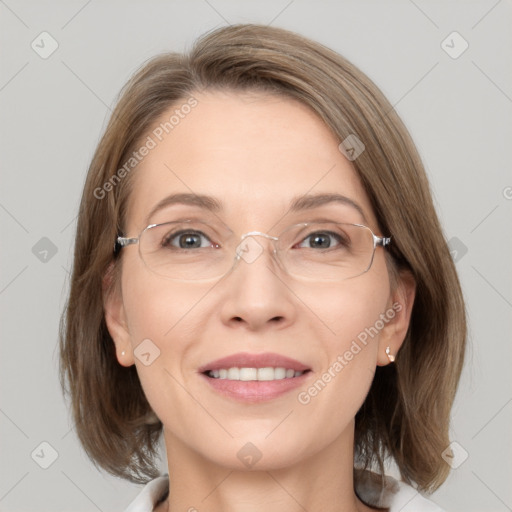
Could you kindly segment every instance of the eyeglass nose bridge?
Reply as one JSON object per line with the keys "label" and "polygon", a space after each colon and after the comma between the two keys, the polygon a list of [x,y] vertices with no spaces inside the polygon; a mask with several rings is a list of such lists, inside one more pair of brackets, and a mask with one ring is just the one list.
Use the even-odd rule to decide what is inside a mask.
{"label": "eyeglass nose bridge", "polygon": [[[242,235],[239,243],[236,249],[236,259],[237,263],[241,258],[247,263],[252,263],[262,254],[264,250],[263,246],[256,241],[253,237],[256,236],[261,236],[271,240],[274,242],[278,241],[278,238],[259,231],[252,231]],[[276,248],[274,243],[273,254],[276,254]]]}

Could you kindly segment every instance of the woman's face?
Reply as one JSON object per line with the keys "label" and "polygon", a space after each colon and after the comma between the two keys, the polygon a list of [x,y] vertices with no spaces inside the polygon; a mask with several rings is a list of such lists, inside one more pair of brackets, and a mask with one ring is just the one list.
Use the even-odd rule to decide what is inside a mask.
{"label": "woman's face", "polygon": [[[395,324],[399,315],[390,286],[383,248],[377,248],[371,269],[358,277],[337,282],[300,279],[287,274],[272,258],[272,241],[262,236],[254,238],[264,250],[253,258],[243,259],[221,279],[206,281],[172,281],[150,271],[139,256],[137,244],[122,249],[121,296],[107,303],[107,323],[115,342],[119,362],[126,366],[135,364],[147,399],[164,425],[165,442],[190,451],[211,462],[235,469],[257,463],[259,468],[283,468],[320,452],[341,438],[353,443],[354,417],[368,392],[377,365],[388,362],[383,351],[388,344],[395,353],[404,333]],[[287,226],[320,218],[331,218],[369,226],[377,235],[381,235],[374,213],[350,161],[338,150],[339,142],[314,113],[298,102],[266,94],[223,92],[196,93],[197,105],[159,140],[153,131],[148,133],[156,143],[133,172],[134,187],[130,197],[125,236],[136,237],[148,224],[161,223],[181,217],[215,218],[226,224],[238,237],[253,230],[276,236]],[[281,371],[260,374],[274,380],[254,383],[210,378],[202,370],[220,366],[211,362],[234,355],[235,360],[221,363],[220,367],[284,367],[297,370],[297,362],[309,370],[299,377],[276,379]],[[209,196],[221,206],[215,213],[197,204],[170,203],[147,217],[157,204],[174,193]],[[359,205],[361,211],[347,202],[332,201],[292,212],[289,205],[299,197],[337,193]],[[169,120],[177,104],[155,123],[155,128]],[[256,356],[254,360],[235,359],[240,354]],[[283,363],[277,356],[293,359]]]}

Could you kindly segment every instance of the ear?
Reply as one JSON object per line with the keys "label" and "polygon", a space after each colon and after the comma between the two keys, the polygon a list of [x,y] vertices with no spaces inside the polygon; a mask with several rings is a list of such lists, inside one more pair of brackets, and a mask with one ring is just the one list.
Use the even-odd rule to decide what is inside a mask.
{"label": "ear", "polygon": [[397,277],[397,282],[390,296],[387,309],[384,315],[389,319],[380,333],[379,342],[379,349],[377,361],[377,366],[385,366],[391,362],[390,358],[386,352],[387,347],[389,347],[389,355],[393,357],[397,354],[406,336],[410,321],[411,314],[414,302],[416,289],[416,284],[413,276],[410,271],[400,271]]}
{"label": "ear", "polygon": [[118,361],[123,366],[129,367],[134,364],[134,358],[132,348],[130,335],[126,320],[121,288],[120,284],[115,282],[114,276],[115,264],[111,262],[103,278],[102,284],[104,312],[107,328],[114,342]]}

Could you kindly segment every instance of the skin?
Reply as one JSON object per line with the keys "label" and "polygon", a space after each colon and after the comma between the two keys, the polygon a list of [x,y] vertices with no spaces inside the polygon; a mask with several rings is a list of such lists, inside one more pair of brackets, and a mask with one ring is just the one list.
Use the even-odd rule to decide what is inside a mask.
{"label": "skin", "polygon": [[[105,301],[106,321],[116,347],[118,362],[125,367],[135,364],[147,399],[163,424],[172,495],[157,510],[203,510],[224,512],[321,510],[349,512],[373,509],[359,501],[353,490],[354,416],[366,397],[377,365],[390,364],[385,352],[387,345],[395,355],[406,334],[414,297],[414,282],[403,277],[396,289],[391,288],[383,247],[377,249],[369,272],[337,284],[305,282],[288,276],[274,266],[267,239],[258,239],[266,251],[251,264],[242,262],[219,282],[187,283],[166,280],[148,270],[141,260],[136,245],[123,248],[121,287]],[[368,198],[351,164],[338,149],[339,142],[316,115],[301,103],[267,94],[214,91],[194,94],[199,103],[137,167],[127,218],[126,235],[136,237],[148,223],[146,218],[152,207],[169,194],[178,192],[214,195],[224,205],[218,216],[238,235],[255,230],[278,235],[281,227],[333,212],[351,222],[364,224],[383,237]],[[239,352],[276,352],[300,361],[312,367],[306,385],[269,402],[241,403],[216,393],[198,374],[197,368],[218,358]],[[345,352],[360,332],[375,323],[395,302],[402,308],[307,406],[298,402],[297,393],[306,389]],[[351,206],[332,204],[299,214],[287,213],[291,199],[300,195],[335,191],[352,199],[362,207],[367,221]],[[160,349],[160,356],[147,367],[134,355],[134,349],[147,337]],[[248,441],[257,447],[262,457],[248,469],[236,455]],[[198,213],[197,207],[175,205],[157,213],[149,222],[165,222],[172,212]],[[167,112],[155,125],[169,118]]]}

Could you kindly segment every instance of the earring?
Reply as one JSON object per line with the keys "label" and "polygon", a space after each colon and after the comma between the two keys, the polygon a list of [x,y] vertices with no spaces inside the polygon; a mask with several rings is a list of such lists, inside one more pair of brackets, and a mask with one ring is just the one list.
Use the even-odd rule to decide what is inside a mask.
{"label": "earring", "polygon": [[395,356],[390,353],[390,346],[386,347],[385,351],[388,358],[391,363],[395,361]]}
{"label": "earring", "polygon": [[124,351],[122,351],[121,354],[123,356],[127,353]]}

